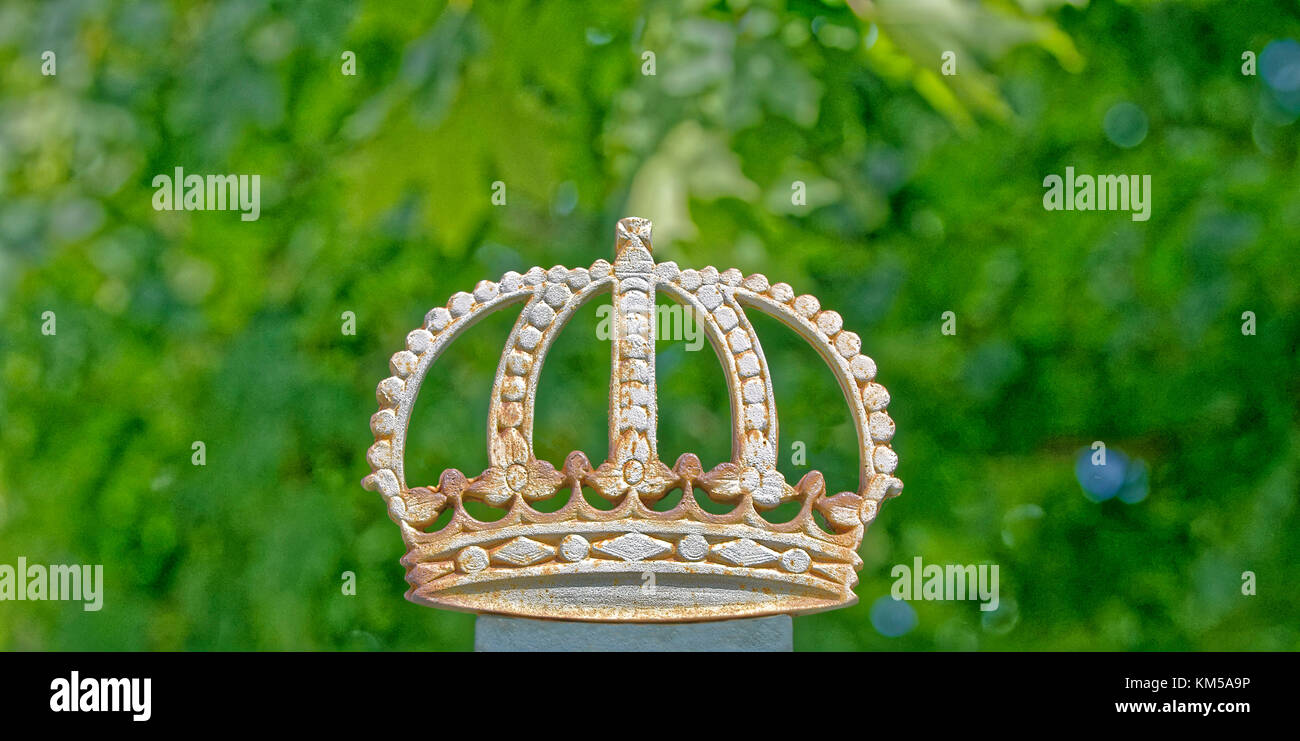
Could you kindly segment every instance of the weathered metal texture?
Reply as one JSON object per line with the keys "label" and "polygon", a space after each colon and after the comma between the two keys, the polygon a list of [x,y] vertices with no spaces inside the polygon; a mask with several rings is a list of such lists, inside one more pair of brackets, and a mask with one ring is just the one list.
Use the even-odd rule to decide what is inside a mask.
{"label": "weathered metal texture", "polygon": [[[383,496],[407,546],[408,600],[447,609],[569,620],[658,622],[708,620],[817,611],[852,604],[861,560],[855,552],[883,500],[901,493],[886,389],[875,381],[876,367],[835,311],[822,310],[817,299],[759,275],[707,267],[699,271],[653,261],[649,220],[630,218],[618,222],[615,263],[599,260],[589,268],[537,267],[453,295],[446,306],[433,309],[389,363],[393,375],[378,384],[379,411],[370,420],[376,441],[366,455],[373,471],[362,483]],[[488,421],[489,468],[471,479],[453,468],[443,472],[438,485],[408,487],[402,466],[407,427],[419,386],[446,345],[490,311],[521,302],[525,305],[503,352],[494,383]],[[778,432],[773,391],[761,345],[744,313],[747,307],[770,314],[802,335],[819,351],[843,390],[858,432],[861,474],[857,490],[828,496],[822,474],[813,470],[792,487],[777,468]],[[582,452],[572,452],[559,469],[533,456],[533,415],[538,378],[548,349],[573,312],[594,296],[609,293],[614,301],[608,456],[594,468]],[[706,472],[695,454],[682,454],[670,468],[658,456],[654,353],[656,294],[663,294],[692,308],[722,363],[731,397],[733,458]],[[785,523],[770,523],[761,513],[791,499],[803,503],[798,516]],[[464,510],[466,498],[507,510],[498,521],[480,522]],[[569,501],[556,512],[542,513],[529,505],[569,489]],[[710,514],[695,500],[697,488],[713,501],[735,504],[726,514]],[[653,503],[680,487],[681,502],[665,512],[652,509]],[[610,510],[592,507],[581,494],[584,486],[611,504]],[[437,531],[425,532],[448,507],[451,520]],[[816,521],[818,511],[831,531]]]}

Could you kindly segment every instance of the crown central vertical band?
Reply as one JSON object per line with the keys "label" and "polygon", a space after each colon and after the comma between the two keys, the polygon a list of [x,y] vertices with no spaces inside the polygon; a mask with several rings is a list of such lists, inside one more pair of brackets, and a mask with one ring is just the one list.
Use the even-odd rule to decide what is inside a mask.
{"label": "crown central vertical band", "polygon": [[630,218],[619,221],[614,267],[614,319],[611,332],[612,352],[610,403],[610,461],[625,469],[632,460],[644,464],[657,457],[656,442],[657,415],[655,377],[655,344],[656,334],[653,263],[650,247],[650,226],[647,220]]}

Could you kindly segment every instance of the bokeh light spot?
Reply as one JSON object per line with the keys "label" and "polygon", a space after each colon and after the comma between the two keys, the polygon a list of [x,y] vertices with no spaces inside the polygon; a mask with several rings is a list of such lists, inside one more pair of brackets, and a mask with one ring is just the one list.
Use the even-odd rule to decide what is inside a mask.
{"label": "bokeh light spot", "polygon": [[1112,106],[1105,115],[1103,121],[1103,127],[1107,137],[1112,143],[1123,148],[1132,148],[1137,146],[1146,138],[1148,131],[1148,119],[1144,111],[1134,103],[1128,102],[1120,102]]}
{"label": "bokeh light spot", "polygon": [[918,618],[915,611],[908,602],[896,599],[891,596],[883,596],[875,601],[870,610],[870,620],[873,626],[880,634],[891,638],[903,636],[913,630],[918,625]]}
{"label": "bokeh light spot", "polygon": [[1300,43],[1293,39],[1286,39],[1271,42],[1264,48],[1259,61],[1260,72],[1266,85],[1276,91],[1284,93],[1300,91]]}
{"label": "bokeh light spot", "polygon": [[1075,469],[1076,477],[1089,499],[1098,502],[1105,501],[1115,496],[1124,484],[1129,459],[1119,450],[1106,450],[1104,461],[1093,462],[1097,453],[1090,449],[1083,449],[1078,456]]}

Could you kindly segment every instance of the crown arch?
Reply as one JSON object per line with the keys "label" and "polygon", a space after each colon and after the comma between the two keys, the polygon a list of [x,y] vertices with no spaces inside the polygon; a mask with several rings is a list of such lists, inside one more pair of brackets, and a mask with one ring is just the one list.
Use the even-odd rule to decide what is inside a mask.
{"label": "crown arch", "polygon": [[841,316],[836,312],[821,310],[819,301],[811,295],[794,296],[789,286],[781,283],[756,291],[765,281],[754,280],[753,288],[742,286],[734,292],[739,303],[759,310],[792,329],[814,347],[826,363],[841,388],[855,424],[859,445],[859,493],[866,493],[878,474],[892,475],[898,460],[889,446],[895,427],[886,411],[890,398],[884,387],[874,382],[876,367],[872,359],[860,353],[861,341],[857,334],[843,329]]}
{"label": "crown arch", "polygon": [[665,277],[657,284],[658,290],[691,308],[716,354],[726,377],[731,410],[732,464],[749,479],[744,488],[752,493],[754,505],[762,509],[769,509],[798,496],[777,469],[778,425],[775,401],[767,363],[759,339],[740,306],[719,278],[715,270],[677,272],[675,265],[668,263]]}
{"label": "crown arch", "polygon": [[505,274],[499,282],[481,281],[472,292],[459,292],[452,295],[445,306],[427,312],[423,326],[407,334],[406,349],[393,354],[389,364],[392,375],[379,383],[376,394],[380,409],[371,417],[371,427],[377,442],[367,451],[367,459],[374,471],[372,485],[387,497],[394,497],[407,488],[404,473],[404,455],[410,417],[421,385],[428,371],[446,347],[464,332],[495,311],[525,301],[531,294],[535,274],[521,275],[512,271]]}
{"label": "crown arch", "polygon": [[671,281],[662,281],[657,286],[658,290],[691,310],[716,354],[726,378],[731,414],[732,460],[739,463],[776,465],[778,427],[772,388],[766,361],[756,334],[734,301],[715,288],[705,292],[711,302],[717,301],[713,309],[721,310],[722,320],[694,293]]}
{"label": "crown arch", "polygon": [[503,469],[512,465],[524,465],[535,459],[533,437],[536,391],[545,359],[556,338],[576,312],[593,298],[611,291],[614,283],[608,262],[600,261],[590,269],[554,267],[547,271],[545,279],[536,286],[508,338],[496,371],[489,411],[487,435],[489,466]]}

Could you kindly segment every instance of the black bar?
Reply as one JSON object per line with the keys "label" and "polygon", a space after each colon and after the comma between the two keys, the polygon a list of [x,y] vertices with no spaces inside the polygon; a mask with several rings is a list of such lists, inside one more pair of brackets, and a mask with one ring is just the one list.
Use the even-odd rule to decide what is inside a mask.
{"label": "black bar", "polygon": [[[558,723],[634,723],[638,713],[654,714],[655,723],[699,730],[704,718],[732,736],[760,722],[808,724],[800,734],[857,735],[880,723],[901,723],[904,728],[960,727],[969,729],[1062,730],[1078,725],[1252,728],[1257,726],[1294,727],[1296,657],[1292,654],[1249,653],[755,654],[539,654],[515,655],[398,653],[13,653],[0,657],[0,709],[6,720],[30,720],[45,729],[118,726],[124,729],[246,729],[270,720],[304,728],[336,729],[342,718],[395,732],[402,728],[415,734],[489,718],[494,726],[542,727]],[[150,678],[149,720],[133,721],[131,712],[53,712],[54,681],[71,679],[74,670],[79,678]],[[1165,703],[1214,703],[1209,716]],[[1117,703],[1156,703],[1140,711],[1119,712]]]}

